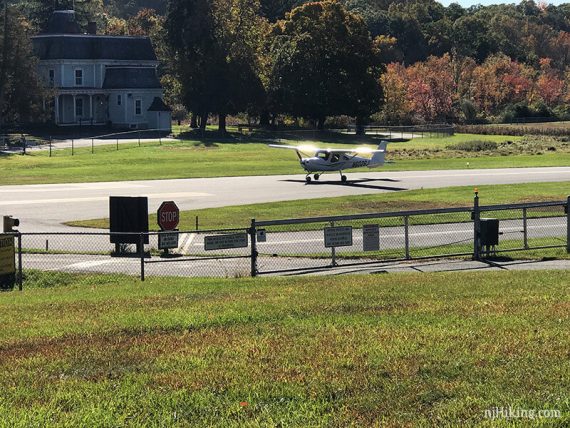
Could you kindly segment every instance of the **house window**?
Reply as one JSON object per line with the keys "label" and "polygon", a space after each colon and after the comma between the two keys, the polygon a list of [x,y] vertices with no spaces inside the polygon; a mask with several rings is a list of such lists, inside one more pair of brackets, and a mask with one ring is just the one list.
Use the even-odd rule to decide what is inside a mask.
{"label": "house window", "polygon": [[49,73],[49,85],[50,87],[54,87],[55,85],[55,71],[54,69],[50,69],[48,73]]}
{"label": "house window", "polygon": [[140,115],[142,114],[142,100],[140,99],[136,99],[135,102],[135,115],[139,116]]}
{"label": "house window", "polygon": [[75,85],[78,86],[82,86],[83,84],[83,70],[81,69],[76,69],[75,72]]}
{"label": "house window", "polygon": [[120,106],[122,105],[122,96],[123,95],[119,94],[117,96],[117,105]]}
{"label": "house window", "polygon": [[82,117],[83,115],[83,99],[81,98],[76,98],[75,109],[75,115],[78,117]]}

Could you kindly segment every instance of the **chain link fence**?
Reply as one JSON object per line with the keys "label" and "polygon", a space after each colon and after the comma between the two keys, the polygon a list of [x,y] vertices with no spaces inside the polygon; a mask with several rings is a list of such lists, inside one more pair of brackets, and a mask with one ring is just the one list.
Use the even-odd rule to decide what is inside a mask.
{"label": "chain link fence", "polygon": [[[388,261],[468,256],[478,259],[512,251],[525,251],[555,248],[568,248],[568,226],[570,219],[567,213],[568,202],[560,201],[529,204],[519,204],[479,206],[477,196],[474,206],[470,207],[330,217],[325,218],[293,219],[256,222],[254,228],[262,230],[263,241],[254,243],[257,257],[255,274],[271,274],[345,266],[356,266]],[[327,245],[327,239],[336,240],[334,245]],[[490,228],[494,223],[496,230]]]}
{"label": "chain link fence", "polygon": [[486,206],[479,206],[477,197],[473,207],[453,208],[343,216],[251,222],[248,228],[122,234],[131,244],[111,244],[113,232],[72,233],[13,233],[16,264],[16,285],[20,287],[28,283],[40,287],[47,287],[84,277],[86,284],[103,283],[121,277],[127,279],[171,276],[216,277],[239,277],[297,272],[324,271],[336,267],[367,265],[392,261],[453,257],[470,257],[482,259],[502,253],[564,248],[570,253],[568,201]]}

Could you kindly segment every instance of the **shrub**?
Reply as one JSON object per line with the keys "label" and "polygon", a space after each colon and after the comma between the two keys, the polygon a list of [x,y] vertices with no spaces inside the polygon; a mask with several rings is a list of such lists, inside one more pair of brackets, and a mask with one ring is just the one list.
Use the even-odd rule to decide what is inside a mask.
{"label": "shrub", "polygon": [[459,143],[452,145],[446,147],[453,150],[470,152],[491,151],[498,149],[498,144],[491,141],[487,141],[475,140],[473,141],[468,141]]}

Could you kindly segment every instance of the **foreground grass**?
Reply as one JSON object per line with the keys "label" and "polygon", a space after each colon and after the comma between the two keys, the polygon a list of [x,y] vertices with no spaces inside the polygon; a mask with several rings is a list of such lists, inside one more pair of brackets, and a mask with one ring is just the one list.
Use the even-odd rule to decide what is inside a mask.
{"label": "foreground grass", "polygon": [[[75,282],[78,277],[61,275],[51,288],[0,294],[3,327],[0,331],[0,424],[4,426],[152,426],[356,426],[469,425],[485,423],[484,409],[509,405],[521,409],[558,409],[563,418],[549,421],[552,426],[567,426],[570,421],[570,369],[568,328],[570,299],[566,272],[501,272],[482,274],[406,274],[368,277],[218,280],[152,279],[142,284],[130,278],[94,277]],[[46,286],[40,276],[35,281]]]}
{"label": "foreground grass", "polygon": [[[314,144],[320,147],[344,147],[365,144],[376,145],[379,141],[373,137],[356,138],[352,136],[332,135],[319,136],[293,135],[285,134],[276,140],[242,137],[224,140],[209,139],[200,141],[192,140],[159,143],[145,143],[142,148],[135,144],[121,144],[118,152],[114,144],[97,147],[93,155],[90,148],[76,148],[72,157],[70,150],[57,150],[50,159],[47,152],[31,152],[27,156],[13,155],[0,155],[0,185],[23,184],[113,181],[134,180],[282,174],[303,174],[296,157],[290,151],[269,149],[266,143],[299,144]],[[540,149],[520,152],[490,153],[472,153],[449,150],[448,146],[472,140],[492,141],[498,143],[509,141],[518,141],[516,137],[459,134],[448,138],[431,138],[419,139],[404,143],[394,143],[390,145],[388,158],[397,161],[384,167],[387,171],[410,170],[552,166],[566,166],[570,164],[570,153],[565,151],[550,152]]]}
{"label": "foreground grass", "polygon": [[[195,228],[196,215],[201,229],[241,227],[247,227],[251,218],[261,221],[288,218],[299,218],[353,214],[427,209],[449,207],[468,207],[473,205],[473,186],[438,189],[426,189],[380,194],[311,199],[309,204],[306,200],[298,200],[194,210],[181,213],[180,230],[191,230]],[[479,186],[481,205],[488,205],[505,203],[534,202],[557,200],[565,200],[570,194],[570,182],[554,182],[507,185],[495,185]],[[69,225],[86,227],[109,228],[109,219],[94,219],[92,220],[70,222]],[[149,226],[157,230],[156,214],[149,215]],[[388,185],[397,187],[397,183],[388,183]]]}

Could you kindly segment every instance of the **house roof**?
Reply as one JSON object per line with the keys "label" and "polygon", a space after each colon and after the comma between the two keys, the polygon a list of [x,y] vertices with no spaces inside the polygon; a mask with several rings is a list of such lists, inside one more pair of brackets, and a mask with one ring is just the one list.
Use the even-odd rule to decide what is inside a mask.
{"label": "house roof", "polygon": [[86,60],[113,60],[158,61],[149,37],[109,36],[66,34],[50,34],[33,37],[32,41],[35,55],[41,60],[56,60],[63,59]]}
{"label": "house roof", "polygon": [[155,97],[151,105],[147,110],[150,111],[158,111],[162,112],[167,111],[172,111],[172,110],[161,98],[157,97]]}
{"label": "house roof", "polygon": [[103,85],[103,89],[148,89],[161,88],[161,85],[156,74],[156,70],[151,67],[108,67],[105,73],[105,77]]}

